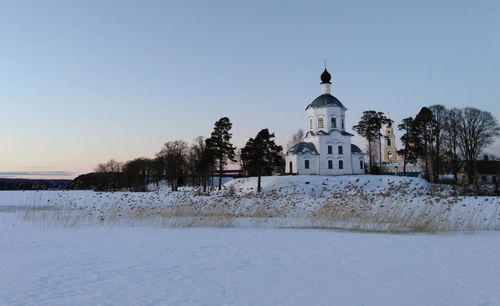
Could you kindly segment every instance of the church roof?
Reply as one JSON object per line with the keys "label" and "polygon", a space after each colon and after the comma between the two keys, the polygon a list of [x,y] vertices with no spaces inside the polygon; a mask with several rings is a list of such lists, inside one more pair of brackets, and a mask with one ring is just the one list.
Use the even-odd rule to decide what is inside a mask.
{"label": "church roof", "polygon": [[306,108],[306,110],[311,107],[314,108],[332,106],[340,107],[344,109],[347,109],[338,99],[330,94],[323,94],[319,96],[309,104]]}
{"label": "church roof", "polygon": [[351,152],[354,153],[363,153],[361,149],[357,146],[353,144],[351,144]]}
{"label": "church roof", "polygon": [[354,136],[354,135],[345,131],[343,131],[336,129],[332,129],[327,132],[322,130],[321,130],[316,133],[315,133],[312,131],[308,131],[306,134],[307,137],[310,133],[312,136],[317,135],[329,135],[333,132],[335,131],[339,132],[342,136]]}
{"label": "church roof", "polygon": [[310,153],[314,155],[319,155],[319,154],[314,144],[310,142],[299,142],[294,145],[288,150],[287,154],[301,154]]}

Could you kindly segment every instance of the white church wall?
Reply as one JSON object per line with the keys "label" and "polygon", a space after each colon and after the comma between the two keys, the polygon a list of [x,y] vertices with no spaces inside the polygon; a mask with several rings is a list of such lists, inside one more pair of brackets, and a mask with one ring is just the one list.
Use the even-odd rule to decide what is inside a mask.
{"label": "white church wall", "polygon": [[[352,171],[353,174],[363,174],[365,173],[364,164],[364,154],[358,153],[352,153],[351,163]],[[362,167],[360,166],[360,162],[363,166]]]}
{"label": "white church wall", "polygon": [[290,174],[296,174],[297,172],[297,155],[293,154],[289,154],[291,155],[287,155],[285,159],[286,164],[285,173]]}
{"label": "white church wall", "polygon": [[[318,161],[319,165],[317,174],[324,175],[341,175],[352,174],[351,151],[351,145],[350,136],[344,136],[340,134],[340,132],[333,131],[330,135],[321,135],[309,136],[304,140],[314,143],[320,155]],[[340,169],[339,161],[343,160],[343,169]],[[329,168],[328,160],[332,160],[332,169]],[[328,146],[332,146],[332,150],[331,154],[328,153]],[[342,147],[342,154],[339,154],[339,147]]]}
{"label": "white church wall", "polygon": [[[318,174],[319,158],[319,156],[308,153],[304,154],[300,154],[295,156],[297,157],[296,164],[297,171],[296,173],[301,175]],[[305,166],[305,161],[309,159],[309,167],[308,170]]]}
{"label": "white church wall", "polygon": [[[336,128],[337,129],[342,130],[342,120],[345,120],[345,110],[339,107],[330,107],[312,108],[312,107],[307,110],[307,128],[315,133],[321,130],[327,132],[332,129]],[[331,118],[336,118],[336,127],[332,126],[332,122]],[[321,129],[319,119],[322,118],[323,122],[323,126]],[[312,122],[312,128],[310,127]]]}

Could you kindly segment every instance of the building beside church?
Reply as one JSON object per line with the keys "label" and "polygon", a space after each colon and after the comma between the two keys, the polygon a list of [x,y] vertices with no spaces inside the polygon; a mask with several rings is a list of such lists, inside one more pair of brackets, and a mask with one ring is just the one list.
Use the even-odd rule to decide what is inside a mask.
{"label": "building beside church", "polygon": [[[405,149],[396,150],[396,139],[392,125],[393,124],[388,124],[385,128],[384,132],[382,158],[382,163],[380,166],[380,171],[382,174],[399,175],[403,175],[404,167],[404,161]],[[423,176],[425,173],[425,164],[420,158],[417,162],[413,163],[407,162],[406,167],[406,176]],[[375,150],[379,150],[378,141]],[[375,160],[375,164],[378,164],[378,160]]]}
{"label": "building beside church", "polygon": [[351,144],[351,138],[355,135],[348,133],[345,129],[345,115],[347,108],[335,97],[331,93],[331,76],[326,67],[321,76],[321,80],[322,94],[315,99],[306,107],[307,119],[307,131],[302,141],[292,146],[288,151],[286,155],[286,173],[295,174],[334,175],[364,174],[364,153],[355,145]]}

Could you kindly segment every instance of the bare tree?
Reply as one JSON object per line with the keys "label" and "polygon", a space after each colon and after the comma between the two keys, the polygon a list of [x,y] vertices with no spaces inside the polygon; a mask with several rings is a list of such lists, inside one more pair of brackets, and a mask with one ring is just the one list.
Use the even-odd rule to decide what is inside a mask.
{"label": "bare tree", "polygon": [[460,112],[459,121],[458,137],[459,139],[458,146],[465,159],[469,184],[473,183],[477,183],[476,170],[476,161],[485,148],[493,143],[495,139],[500,133],[500,128],[497,121],[490,112],[484,111],[470,107],[466,107]]}
{"label": "bare tree", "polygon": [[100,163],[94,170],[94,171],[99,173],[112,172],[120,172],[122,169],[123,165],[124,164],[113,159],[110,159],[110,160],[104,163]]}
{"label": "bare tree", "polygon": [[438,182],[440,172],[441,172],[442,153],[444,138],[445,134],[444,131],[446,124],[447,116],[447,112],[446,108],[442,105],[433,105],[429,107],[433,115],[433,122],[432,129],[433,135],[434,145],[432,149],[433,156],[432,160],[433,172],[433,181]]}
{"label": "bare tree", "polygon": [[179,141],[172,141],[165,143],[163,147],[159,153],[157,153],[157,157],[161,159],[163,163],[165,171],[165,176],[167,180],[171,186],[172,191],[178,191],[179,181],[183,179],[185,173],[187,161],[188,146],[186,142],[178,140]]}
{"label": "bare tree", "polygon": [[151,160],[143,157],[132,160],[126,162],[122,167],[122,171],[125,176],[126,184],[129,190],[136,191],[146,191],[149,181],[151,166]]}
{"label": "bare tree", "polygon": [[450,163],[450,167],[454,177],[454,182],[457,183],[458,179],[458,172],[461,166],[461,159],[459,155],[459,150],[458,145],[459,139],[458,137],[460,125],[461,109],[453,108],[447,112],[444,129],[444,141],[445,151],[444,155]]}
{"label": "bare tree", "polygon": [[207,192],[207,182],[209,181],[211,173],[212,173],[215,167],[215,159],[212,153],[207,146],[206,141],[201,135],[195,139],[195,142],[191,145],[190,149],[188,162],[191,174],[199,179],[203,187],[203,192]]}
{"label": "bare tree", "polygon": [[304,137],[304,133],[303,129],[299,129],[296,133],[293,134],[291,139],[290,140],[286,145],[286,149],[287,151],[294,145],[302,141]]}

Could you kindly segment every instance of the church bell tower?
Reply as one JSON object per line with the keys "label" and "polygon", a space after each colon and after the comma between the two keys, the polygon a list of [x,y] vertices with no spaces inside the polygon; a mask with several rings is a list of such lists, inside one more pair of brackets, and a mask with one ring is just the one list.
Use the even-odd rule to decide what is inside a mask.
{"label": "church bell tower", "polygon": [[385,129],[384,138],[384,150],[383,161],[386,162],[396,162],[397,160],[397,153],[395,145],[395,137],[393,129],[392,124],[388,124]]}

